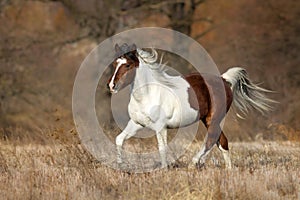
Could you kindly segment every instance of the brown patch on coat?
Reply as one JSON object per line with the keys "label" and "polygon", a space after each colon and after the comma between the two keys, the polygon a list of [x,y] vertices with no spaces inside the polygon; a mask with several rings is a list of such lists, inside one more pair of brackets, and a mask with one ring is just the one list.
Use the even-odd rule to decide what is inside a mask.
{"label": "brown patch on coat", "polygon": [[185,78],[188,83],[189,83],[191,87],[188,88],[188,93],[189,97],[188,99],[190,106],[194,109],[199,111],[199,118],[208,114],[210,102],[209,96],[209,92],[207,88],[207,86],[203,78],[200,74],[196,73],[188,75]]}
{"label": "brown patch on coat", "polygon": [[[194,109],[199,111],[199,119],[202,119],[205,124],[209,125],[213,115],[212,111],[213,112],[217,112],[221,113],[223,111],[224,115],[228,111],[231,105],[233,98],[232,92],[229,84],[222,78],[215,75],[206,74],[202,75],[199,73],[193,73],[185,77],[186,80],[191,86],[188,90],[189,99],[188,99],[190,106]],[[224,111],[224,105],[225,104],[226,108]]]}

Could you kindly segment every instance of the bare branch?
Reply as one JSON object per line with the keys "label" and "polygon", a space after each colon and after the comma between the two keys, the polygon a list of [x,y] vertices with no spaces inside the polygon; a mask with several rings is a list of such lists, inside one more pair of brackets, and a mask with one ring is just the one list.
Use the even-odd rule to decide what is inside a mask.
{"label": "bare branch", "polygon": [[121,15],[131,14],[133,12],[145,11],[154,10],[158,10],[162,8],[164,6],[171,5],[179,3],[183,3],[186,1],[182,0],[177,1],[171,0],[167,0],[169,1],[163,1],[158,3],[152,4],[154,3],[146,3],[138,7],[133,8],[126,10],[119,11],[118,14]]}
{"label": "bare branch", "polygon": [[207,0],[197,0],[199,1],[195,1],[194,3],[196,6],[201,4],[205,2]]}
{"label": "bare branch", "polygon": [[217,25],[214,25],[212,26],[201,33],[195,36],[194,39],[197,40],[199,39],[208,33],[215,29],[216,29]]}

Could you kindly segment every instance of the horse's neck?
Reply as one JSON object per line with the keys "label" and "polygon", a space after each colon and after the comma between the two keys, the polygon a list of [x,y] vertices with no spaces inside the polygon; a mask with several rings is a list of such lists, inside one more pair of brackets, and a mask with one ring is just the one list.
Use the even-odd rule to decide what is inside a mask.
{"label": "horse's neck", "polygon": [[131,91],[131,95],[138,96],[139,99],[143,97],[144,95],[146,97],[149,91],[149,86],[152,84],[157,82],[157,81],[153,76],[152,70],[148,67],[148,65],[144,63],[140,63],[140,66],[136,69],[136,73],[134,81],[132,87]]}

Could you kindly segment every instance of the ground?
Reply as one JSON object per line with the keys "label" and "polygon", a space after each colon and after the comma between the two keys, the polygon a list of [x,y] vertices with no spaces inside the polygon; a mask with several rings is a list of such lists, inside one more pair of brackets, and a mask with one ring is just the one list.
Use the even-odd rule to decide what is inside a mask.
{"label": "ground", "polygon": [[[274,105],[274,111],[262,116],[254,112],[248,113],[246,121],[236,118],[232,109],[225,123],[224,130],[229,140],[233,165],[233,170],[225,170],[222,156],[217,148],[209,155],[205,168],[188,170],[187,166],[196,150],[199,149],[203,138],[197,138],[201,141],[193,143],[185,155],[179,159],[174,168],[139,174],[120,172],[106,166],[94,159],[80,142],[73,120],[72,109],[72,91],[76,74],[82,62],[89,52],[101,42],[116,33],[137,27],[152,26],[171,28],[166,2],[172,5],[173,1],[161,2],[157,0],[148,1],[134,0],[85,0],[2,0],[0,5],[0,197],[4,199],[300,199],[300,100],[300,70],[299,65],[300,35],[300,1],[294,0],[286,1],[208,0],[196,7],[192,22],[186,19],[191,25],[191,36],[205,48],[220,70],[220,74],[231,66],[243,66],[255,83],[261,83],[263,87],[274,91],[269,97],[281,103]],[[106,92],[106,82],[110,75],[110,70],[106,68],[106,74],[100,80],[96,95],[96,107],[99,121],[106,122],[107,128],[118,130],[111,134],[111,141],[121,131],[118,127],[114,127],[112,117],[109,113],[111,104],[110,97]],[[169,62],[172,67],[185,72],[188,68],[176,59]],[[144,146],[149,140],[126,142],[126,148]],[[184,0],[186,8],[182,11],[187,12],[191,1]],[[157,149],[154,141],[150,146]]]}
{"label": "ground", "polygon": [[199,144],[193,143],[184,156],[180,158],[176,166],[169,169],[163,169],[148,173],[127,173],[112,169],[94,160],[81,144],[74,144],[70,145],[53,143],[46,144],[18,144],[7,141],[2,141],[0,147],[1,159],[0,168],[1,172],[0,179],[0,194],[2,198],[9,199],[273,199],[300,199],[300,143],[294,142],[269,142],[265,141],[255,142],[236,142],[230,144],[233,169],[225,170],[221,154],[216,147],[209,156],[205,167],[200,169],[188,169],[187,165],[194,151],[199,148]]}

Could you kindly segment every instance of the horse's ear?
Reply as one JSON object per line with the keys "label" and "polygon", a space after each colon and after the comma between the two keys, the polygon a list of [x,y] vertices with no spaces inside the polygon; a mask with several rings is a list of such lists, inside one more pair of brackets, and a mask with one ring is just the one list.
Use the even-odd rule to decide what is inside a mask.
{"label": "horse's ear", "polygon": [[136,48],[136,44],[132,44],[131,49],[131,51],[136,51],[137,47]]}
{"label": "horse's ear", "polygon": [[135,44],[132,44],[130,48],[130,51],[134,53],[135,54],[136,54],[137,48]]}
{"label": "horse's ear", "polygon": [[121,50],[120,46],[117,44],[116,43],[115,48],[116,53],[119,53]]}

